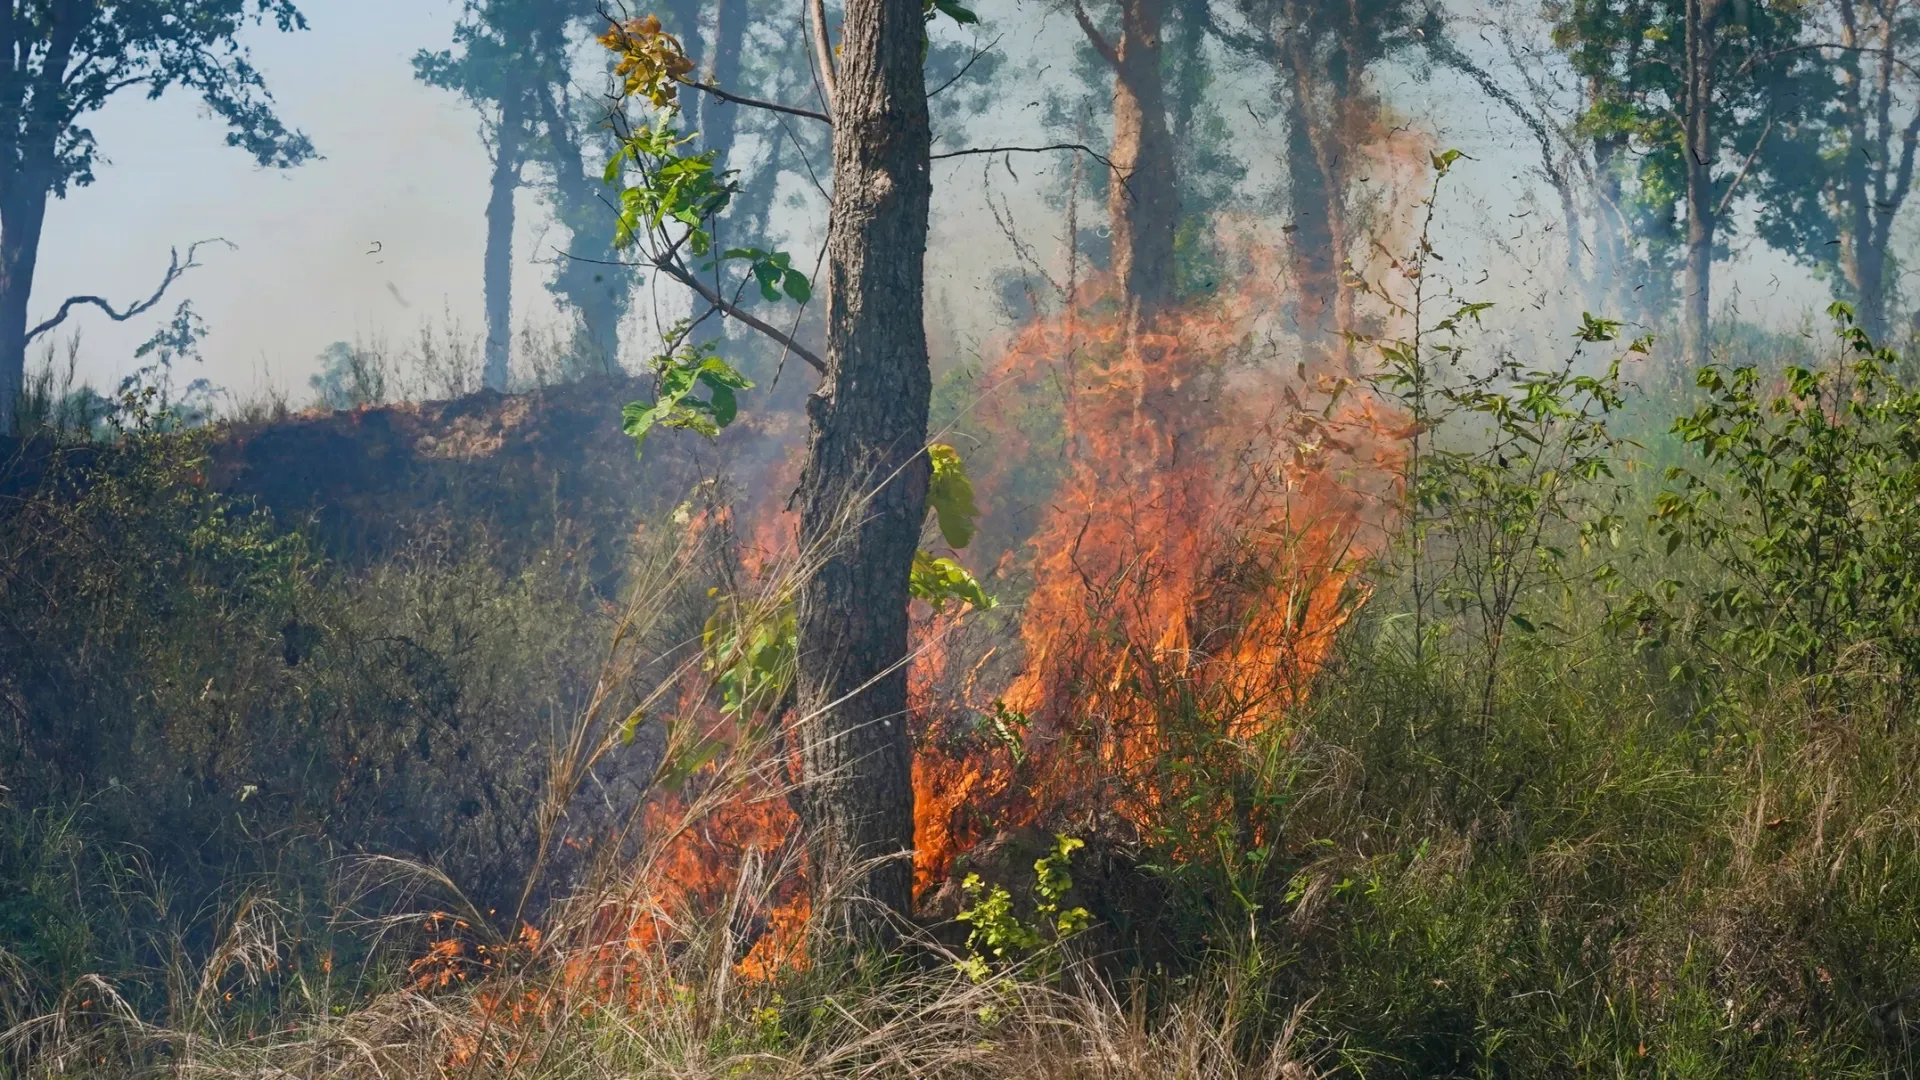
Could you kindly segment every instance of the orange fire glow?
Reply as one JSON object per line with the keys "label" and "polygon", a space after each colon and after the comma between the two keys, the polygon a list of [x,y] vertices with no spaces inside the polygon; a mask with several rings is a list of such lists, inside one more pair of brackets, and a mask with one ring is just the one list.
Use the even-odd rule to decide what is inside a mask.
{"label": "orange fire glow", "polygon": [[[1030,543],[1030,592],[1019,628],[1025,666],[996,696],[1001,717],[1026,721],[1018,742],[955,754],[926,739],[915,768],[917,879],[922,891],[943,880],[954,857],[982,838],[983,829],[1106,809],[1145,828],[1162,798],[1166,778],[1150,775],[1175,726],[1200,724],[1229,737],[1246,738],[1281,722],[1305,692],[1343,625],[1364,598],[1353,571],[1378,540],[1379,509],[1398,468],[1394,425],[1346,374],[1335,353],[1285,341],[1275,325],[1287,299],[1263,267],[1279,263],[1271,252],[1251,252],[1249,286],[1232,295],[1165,313],[1143,331],[1132,329],[1100,287],[1059,316],[1034,321],[1012,341],[982,412],[990,428],[997,416],[993,393],[1011,401],[1042,383],[1057,387],[1066,433],[1066,470]],[[995,476],[981,477],[991,501]]]}

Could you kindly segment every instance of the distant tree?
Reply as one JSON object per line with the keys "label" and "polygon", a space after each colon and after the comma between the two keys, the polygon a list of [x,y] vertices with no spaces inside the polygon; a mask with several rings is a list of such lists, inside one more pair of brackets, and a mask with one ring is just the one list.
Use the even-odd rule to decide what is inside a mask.
{"label": "distant tree", "polygon": [[1298,0],[1235,0],[1242,29],[1213,21],[1212,33],[1228,47],[1271,63],[1278,78],[1277,99],[1282,103],[1287,142],[1285,154],[1291,262],[1296,294],[1295,325],[1308,340],[1338,340],[1354,327],[1352,290],[1346,285],[1345,268],[1355,242],[1350,214],[1358,152],[1373,140],[1383,105],[1368,76],[1387,59],[1422,42],[1422,35],[1437,25],[1430,11],[1410,0],[1359,0],[1341,7]]}
{"label": "distant tree", "polygon": [[532,149],[547,175],[548,201],[558,222],[568,230],[568,249],[557,256],[549,289],[572,307],[579,319],[573,350],[576,363],[592,370],[610,370],[619,364],[619,325],[628,308],[636,276],[632,268],[619,264],[615,247],[615,215],[608,212],[608,195],[603,177],[605,164],[617,148],[617,140],[606,120],[607,102],[574,93],[569,81],[558,80],[540,88],[534,96],[539,110],[540,134]]}
{"label": "distant tree", "polygon": [[1166,0],[1114,0],[1113,29],[1103,29],[1083,0],[1071,0],[1072,12],[1087,41],[1112,74],[1112,128],[1109,158],[1108,216],[1112,239],[1111,268],[1128,305],[1130,320],[1143,321],[1173,299],[1176,280],[1176,231],[1179,209],[1177,156],[1169,124],[1164,47]]}
{"label": "distant tree", "polygon": [[507,385],[512,309],[511,286],[515,196],[522,184],[525,165],[539,133],[540,98],[546,86],[565,79],[566,71],[553,65],[554,56],[565,56],[567,19],[563,6],[550,0],[465,0],[461,18],[454,31],[454,49],[420,52],[413,59],[419,80],[460,94],[481,113],[483,137],[493,158],[486,215],[488,227],[483,264],[484,307],[487,330],[482,377],[484,386],[503,391]]}
{"label": "distant tree", "polygon": [[0,431],[11,430],[30,338],[52,326],[29,327],[28,309],[48,201],[93,181],[98,146],[84,121],[122,91],[138,90],[153,99],[178,86],[194,92],[231,128],[226,140],[267,167],[289,168],[314,156],[309,138],[285,127],[239,36],[248,26],[270,24],[282,32],[305,28],[305,20],[291,0],[13,0],[0,18]]}
{"label": "distant tree", "polygon": [[1860,324],[1875,341],[1886,338],[1898,267],[1891,245],[1894,222],[1912,192],[1916,150],[1920,129],[1920,5],[1908,0],[1830,0],[1810,11],[1808,35],[1825,61],[1817,91],[1804,119],[1783,132],[1761,178],[1759,233],[1769,243],[1830,278],[1836,298],[1856,303]]}
{"label": "distant tree", "polygon": [[1682,352],[1691,367],[1706,364],[1712,271],[1727,210],[1749,176],[1769,171],[1787,130],[1800,121],[1818,96],[1822,77],[1818,55],[1803,46],[1804,6],[1741,0],[1576,0],[1550,8],[1555,42],[1586,87],[1588,100],[1578,126],[1595,144],[1604,168],[1630,173],[1631,185],[1621,192],[1645,224],[1656,267],[1665,253],[1676,252],[1680,265]]}

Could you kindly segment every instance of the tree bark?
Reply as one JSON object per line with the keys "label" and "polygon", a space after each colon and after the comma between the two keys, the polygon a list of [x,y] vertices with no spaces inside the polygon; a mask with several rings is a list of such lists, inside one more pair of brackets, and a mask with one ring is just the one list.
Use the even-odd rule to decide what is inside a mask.
{"label": "tree bark", "polygon": [[15,175],[0,198],[0,434],[12,433],[16,422],[16,408],[24,386],[29,306],[50,188],[28,176]]}
{"label": "tree bark", "polygon": [[1712,126],[1716,23],[1725,0],[1685,0],[1685,91],[1684,140],[1687,219],[1686,258],[1682,305],[1682,348],[1686,363],[1695,369],[1705,366],[1709,358],[1711,279],[1716,221],[1713,170],[1718,155]]}
{"label": "tree bark", "polygon": [[501,391],[507,390],[511,329],[512,240],[515,222],[515,195],[521,182],[520,137],[524,119],[521,95],[511,89],[503,95],[500,120],[497,129],[489,199],[486,214],[488,228],[483,263],[484,306],[487,329],[482,377],[484,386]]}
{"label": "tree bark", "polygon": [[801,551],[815,568],[801,587],[798,605],[798,734],[804,786],[801,793],[815,911],[825,932],[868,943],[889,940],[890,915],[910,911],[912,826],[911,743],[907,725],[908,576],[923,522],[929,467],[924,452],[931,383],[923,313],[924,264],[930,203],[930,130],[922,63],[924,24],[919,0],[851,0],[846,4],[833,134],[833,209],[828,234],[827,377],[809,402],[811,429],[808,464],[799,490]]}
{"label": "tree bark", "polygon": [[1121,7],[1122,31],[1115,45],[1112,158],[1115,174],[1108,196],[1114,272],[1135,318],[1147,318],[1172,300],[1175,281],[1174,243],[1178,212],[1173,153],[1167,120],[1162,60],[1163,0],[1122,0]]}

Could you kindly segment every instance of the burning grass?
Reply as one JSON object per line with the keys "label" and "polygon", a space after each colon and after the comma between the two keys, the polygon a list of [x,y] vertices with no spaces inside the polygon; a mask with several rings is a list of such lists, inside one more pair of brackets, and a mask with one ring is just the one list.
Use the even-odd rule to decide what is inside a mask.
{"label": "burning grass", "polygon": [[[771,499],[737,512],[717,488],[683,509],[678,550],[643,567],[591,690],[554,744],[533,831],[550,880],[524,919],[478,910],[430,868],[403,868],[438,895],[353,926],[382,943],[348,962],[300,948],[272,902],[229,907],[205,946],[187,939],[148,971],[72,977],[48,993],[25,963],[0,955],[5,1061],[21,1075],[445,1077],[1240,1077],[1530,1075],[1908,1075],[1918,1068],[1912,1002],[1920,977],[1920,835],[1911,701],[1864,670],[1844,712],[1797,694],[1792,680],[1685,685],[1667,673],[1708,656],[1696,641],[1622,642],[1612,592],[1562,590],[1550,626],[1511,651],[1491,694],[1460,648],[1407,653],[1400,563],[1387,560],[1405,424],[1354,386],[1343,356],[1305,353],[1273,324],[1285,297],[1253,287],[1129,333],[1097,290],[1010,340],[973,429],[989,435],[1044,398],[1059,417],[1065,456],[1046,491],[1021,490],[1013,454],[974,457],[1004,605],[984,615],[922,612],[914,649],[916,880],[921,899],[952,898],[954,870],[1025,848],[1004,839],[1066,830],[1128,855],[1118,874],[1157,889],[1157,906],[1108,901],[1093,932],[1026,956],[969,955],[949,925],[903,926],[905,947],[889,959],[841,954],[810,925],[817,889],[801,865],[782,657],[755,633],[776,627],[806,563]],[[583,835],[574,818],[640,730],[661,735],[645,791]],[[723,617],[700,632],[654,633],[693,581]],[[144,1008],[130,988],[142,978],[166,983],[168,1008]],[[1088,845],[1082,891],[1116,877]],[[1668,573],[1655,547],[1629,534],[1646,558],[1622,573]],[[1005,524],[1038,501],[1031,531]]]}

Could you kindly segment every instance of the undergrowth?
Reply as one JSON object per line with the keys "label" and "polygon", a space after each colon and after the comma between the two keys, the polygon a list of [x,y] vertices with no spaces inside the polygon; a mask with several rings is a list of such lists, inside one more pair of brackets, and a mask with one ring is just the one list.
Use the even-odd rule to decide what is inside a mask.
{"label": "undergrowth", "polygon": [[[1405,489],[1432,500],[1365,569],[1367,596],[1303,700],[1232,737],[1148,657],[1133,687],[1170,687],[1158,767],[1179,774],[1151,829],[1110,831],[1095,817],[1062,823],[1029,881],[973,879],[959,924],[910,926],[894,956],[844,955],[812,938],[806,964],[744,965],[778,920],[797,845],[754,850],[701,905],[674,899],[676,837],[723,832],[738,791],[775,805],[789,794],[766,760],[694,723],[718,698],[697,645],[714,590],[781,597],[799,562],[751,585],[713,538],[718,504],[683,506],[673,541],[642,551],[618,600],[595,593],[558,553],[501,572],[480,538],[440,535],[376,566],[347,572],[200,482],[203,433],[127,429],[84,445],[0,522],[0,715],[11,731],[0,781],[0,1062],[19,1076],[1010,1077],[1887,1077],[1920,1070],[1920,800],[1904,583],[1915,559],[1897,521],[1920,467],[1908,444],[1905,365],[1859,337],[1840,310],[1838,349],[1781,372],[1709,374],[1673,435],[1671,400],[1633,393],[1620,367],[1491,365],[1485,380],[1418,387],[1450,403]],[[1114,913],[1075,889],[1086,879],[1132,875],[1152,932],[1102,936]],[[1420,338],[1394,343],[1408,374],[1432,358]],[[1579,347],[1615,349],[1611,325],[1589,320]]]}

